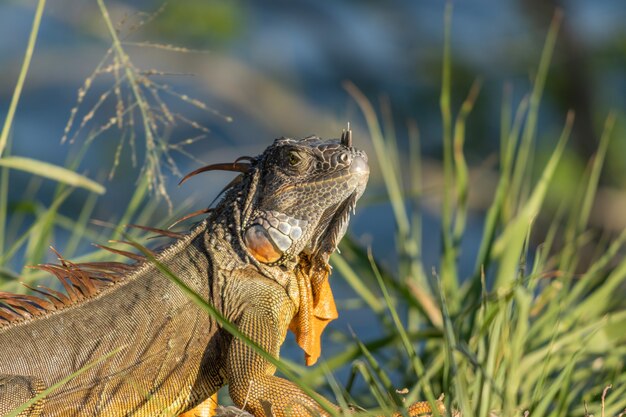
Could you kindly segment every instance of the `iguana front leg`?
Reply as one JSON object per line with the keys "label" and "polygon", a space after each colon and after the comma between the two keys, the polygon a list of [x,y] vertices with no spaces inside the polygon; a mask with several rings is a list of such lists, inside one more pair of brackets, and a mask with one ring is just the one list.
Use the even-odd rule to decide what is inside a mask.
{"label": "iguana front leg", "polygon": [[[36,377],[15,375],[0,374],[0,416],[3,416],[16,409],[33,398],[44,390],[45,386],[42,380]],[[17,417],[35,417],[40,416],[45,399],[40,399],[28,408],[20,413]]]}
{"label": "iguana front leg", "polygon": [[[229,351],[226,367],[230,396],[236,405],[249,411],[256,417],[314,416],[326,414],[316,402],[290,381],[274,376],[275,368],[241,340],[234,338]],[[278,359],[280,346],[285,338],[288,324],[293,316],[295,306],[286,294],[283,288],[276,286],[276,288],[265,288],[266,296],[253,295],[254,304],[246,308],[238,323],[239,329],[272,355]]]}
{"label": "iguana front leg", "polygon": [[[230,349],[227,361],[227,375],[229,382],[229,391],[231,398],[237,406],[250,412],[256,417],[292,417],[327,416],[326,412],[310,397],[294,384],[282,378],[274,376],[275,368],[251,348],[239,339],[234,339]],[[279,349],[284,337],[284,332],[279,332],[283,325],[276,315],[277,310],[268,309],[247,310],[240,323],[240,330],[251,338],[273,356],[278,357]],[[409,417],[432,416],[432,410],[428,402],[422,401],[411,404],[406,411]],[[445,415],[445,407],[441,401],[437,401],[437,405],[440,415]],[[395,412],[391,417],[402,417],[401,413]],[[327,402],[331,407],[336,408],[334,404]]]}

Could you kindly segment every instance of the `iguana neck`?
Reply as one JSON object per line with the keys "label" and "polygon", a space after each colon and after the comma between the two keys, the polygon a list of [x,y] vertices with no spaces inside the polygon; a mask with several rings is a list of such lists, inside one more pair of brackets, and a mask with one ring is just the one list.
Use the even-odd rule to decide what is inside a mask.
{"label": "iguana neck", "polygon": [[[245,267],[251,265],[262,275],[279,282],[284,281],[284,274],[295,267],[295,262],[291,267],[274,265],[267,265],[257,261],[247,249],[243,239],[243,234],[248,221],[254,213],[254,205],[258,188],[258,175],[253,175],[244,179],[241,183],[229,190],[221,201],[205,221],[206,227],[205,231],[209,249],[215,252],[211,258],[217,263],[216,267],[231,270],[238,267]],[[228,265],[219,265],[220,262]],[[221,256],[215,256],[218,252]]]}

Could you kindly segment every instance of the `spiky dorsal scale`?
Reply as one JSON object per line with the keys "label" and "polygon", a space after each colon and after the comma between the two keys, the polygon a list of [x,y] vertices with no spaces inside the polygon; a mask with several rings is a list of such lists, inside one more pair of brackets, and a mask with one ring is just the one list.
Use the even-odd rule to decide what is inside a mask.
{"label": "spiky dorsal scale", "polygon": [[[58,291],[51,288],[39,286],[35,288],[26,284],[23,285],[39,295],[28,295],[5,292],[0,292],[0,328],[22,322],[31,318],[45,315],[79,303],[97,295],[105,288],[124,280],[127,276],[146,262],[146,257],[137,254],[100,245],[95,246],[134,260],[134,265],[111,261],[103,262],[96,262],[74,263],[63,258],[61,254],[52,248],[53,252],[57,255],[60,264],[44,264],[31,266],[31,268],[43,270],[56,277],[63,287],[65,292]],[[135,226],[170,238],[181,239],[188,235],[155,228],[144,227]],[[116,242],[129,244],[139,249],[139,244],[131,242]]]}

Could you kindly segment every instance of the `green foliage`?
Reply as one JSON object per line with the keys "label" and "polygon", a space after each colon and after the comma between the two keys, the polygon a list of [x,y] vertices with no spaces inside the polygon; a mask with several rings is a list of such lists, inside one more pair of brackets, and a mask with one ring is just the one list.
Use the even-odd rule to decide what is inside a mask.
{"label": "green foliage", "polygon": [[[583,267],[577,254],[589,250],[590,235],[588,221],[616,117],[609,114],[597,153],[585,172],[568,171],[580,177],[575,194],[562,196],[562,208],[553,219],[544,208],[573,125],[574,115],[570,112],[550,158],[542,166],[535,157],[534,146],[541,97],[561,18],[557,12],[547,37],[530,96],[520,102],[513,118],[510,100],[506,94],[502,109],[501,149],[497,186],[487,214],[474,274],[468,278],[460,275],[458,262],[468,209],[467,198],[473,186],[463,154],[466,121],[479,90],[475,83],[454,120],[450,102],[450,9],[448,5],[440,103],[443,121],[442,253],[440,266],[431,274],[422,267],[421,213],[406,213],[406,203],[420,186],[409,182],[421,176],[411,175],[407,183],[394,172],[399,152],[395,148],[395,132],[381,132],[375,110],[355,85],[346,86],[365,116],[396,219],[399,276],[379,273],[380,266],[373,262],[371,273],[382,283],[384,299],[395,326],[386,326],[390,332],[385,348],[403,352],[406,363],[421,358],[408,378],[413,384],[407,399],[432,398],[432,392],[446,394],[446,408],[459,410],[463,416],[511,415],[563,416],[586,415],[585,407],[596,415],[615,415],[626,407],[625,386],[626,304],[622,298],[610,296],[626,285],[626,260],[618,253],[624,249],[624,233],[609,243],[598,241],[597,256]],[[350,263],[335,257],[334,263],[360,296],[372,277],[362,277],[359,283],[353,277],[363,270],[364,251],[350,244],[345,256],[351,259]],[[407,306],[406,317],[422,316],[418,329],[436,336],[421,340],[400,327],[396,305]],[[387,378],[379,370],[402,373],[404,369],[376,363],[367,355],[370,374],[379,376],[368,381],[386,392]],[[377,305],[377,295],[369,291],[364,298],[369,306]],[[533,229],[537,220],[549,224],[544,233]],[[419,155],[414,146],[409,161],[420,166]],[[607,390],[602,401],[604,387],[613,385],[614,391]],[[394,288],[394,298],[389,295],[385,287]],[[530,243],[538,238],[544,242],[539,246]],[[378,306],[374,311],[383,316]]]}
{"label": "green foliage", "polygon": [[[209,40],[221,42],[228,41],[244,32],[246,22],[243,5],[239,2],[230,0],[190,0],[183,2],[178,2],[168,5],[168,11],[167,15],[157,19],[151,27],[155,35],[175,37],[184,40],[187,45],[197,44],[205,48]],[[181,22],[186,22],[182,26]]]}

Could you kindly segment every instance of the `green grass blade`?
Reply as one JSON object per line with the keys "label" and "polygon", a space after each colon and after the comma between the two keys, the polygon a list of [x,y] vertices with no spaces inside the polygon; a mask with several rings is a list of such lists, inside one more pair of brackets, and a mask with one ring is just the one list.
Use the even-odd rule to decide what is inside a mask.
{"label": "green grass blade", "polygon": [[[3,265],[14,256],[17,251],[27,240],[33,233],[38,233],[40,229],[50,222],[50,217],[42,216],[29,227],[28,230],[21,235],[5,253],[0,254],[0,265]],[[54,200],[48,209],[53,217],[59,207],[67,198],[71,193],[72,189],[68,189]]]}
{"label": "green grass blade", "polygon": [[344,393],[340,386],[338,382],[332,373],[332,369],[328,367],[326,363],[322,362],[320,366],[323,370],[330,387],[338,401],[338,404],[341,410],[349,410],[349,405],[345,399],[347,393]]}
{"label": "green grass blade", "polygon": [[0,253],[4,253],[6,234],[7,236],[7,227],[8,213],[8,199],[9,185],[10,169],[3,167],[0,170]]}
{"label": "green grass blade", "polygon": [[608,148],[615,123],[615,114],[611,113],[606,119],[603,131],[598,148],[593,160],[592,169],[589,178],[586,191],[580,211],[580,216],[578,220],[578,231],[581,232],[586,228],[596,194],[600,175],[604,162],[606,154]]}
{"label": "green grass blade", "polygon": [[481,269],[488,268],[498,223],[507,200],[509,191],[511,166],[514,152],[523,121],[523,117],[526,112],[528,104],[528,100],[524,99],[519,104],[511,130],[506,132],[506,144],[501,163],[502,167],[499,181],[496,190],[493,202],[488,210],[483,231],[483,237],[480,246],[475,267],[476,286]]}
{"label": "green grass blade", "polygon": [[550,64],[562,18],[562,11],[558,10],[555,13],[549,29],[541,56],[530,99],[528,116],[515,163],[514,173],[511,182],[509,199],[510,197],[511,207],[515,208],[520,204],[524,186],[523,181],[530,169],[528,163],[536,130],[539,108]]}
{"label": "green grass blade", "polygon": [[412,365],[420,386],[436,415],[439,414],[436,404],[435,397],[432,391],[431,385],[425,374],[424,366],[416,352],[402,324],[395,308],[383,279],[370,252],[369,255],[371,267],[375,275],[384,297],[397,332],[400,336],[402,343]]}
{"label": "green grass blade", "polygon": [[[370,368],[371,368],[384,388],[387,395],[397,407],[402,405],[402,400],[396,392],[396,387],[394,387],[388,375],[382,368],[378,362],[364,344],[356,337],[354,339],[361,351]],[[387,400],[381,403],[386,404]]]}
{"label": "green grass blade", "polygon": [[386,163],[390,163],[394,171],[394,175],[398,183],[400,189],[403,194],[404,187],[402,181],[403,165],[399,153],[398,143],[394,124],[391,104],[388,96],[382,96],[379,101],[379,103],[381,114],[383,138],[385,139],[385,144],[387,160]]}
{"label": "green grass blade", "polygon": [[[90,193],[82,206],[78,219],[72,222],[71,227],[71,235],[65,247],[64,252],[68,257],[73,255],[77,249],[79,244],[82,240],[90,235],[87,228],[87,224],[94,210],[98,197],[96,193]],[[63,215],[57,215],[57,219],[62,217],[65,219]]]}
{"label": "green grass blade", "polygon": [[3,155],[8,139],[9,134],[20,97],[33,54],[44,9],[45,8],[46,0],[39,0],[37,6],[30,35],[21,69],[16,86],[13,91],[12,97],[3,126],[2,130],[0,133],[0,157]]}
{"label": "green grass blade", "polygon": [[343,257],[337,254],[333,254],[331,257],[331,264],[341,275],[352,288],[375,313],[378,314],[384,311],[384,305],[379,299],[364,283],[359,277],[354,270]]}
{"label": "green grass blade", "polygon": [[453,7],[451,2],[447,2],[444,17],[444,46],[442,68],[442,81],[440,97],[440,110],[442,118],[443,162],[444,185],[441,214],[441,233],[443,245],[443,251],[441,265],[441,280],[444,292],[452,297],[450,301],[457,300],[454,295],[458,293],[458,285],[456,267],[456,252],[453,239],[452,230],[453,214],[452,209],[453,201],[454,177],[452,133],[452,116],[450,100],[451,92],[451,56],[450,49],[452,11]]}
{"label": "green grass blade", "polygon": [[345,82],[344,87],[357,103],[365,117],[369,130],[377,159],[379,161],[381,172],[390,200],[399,232],[400,236],[407,236],[409,229],[409,218],[406,211],[402,189],[393,164],[388,160],[386,146],[379,122],[373,107],[364,94],[351,82]]}
{"label": "green grass blade", "polygon": [[528,201],[503,232],[494,245],[494,254],[501,256],[498,274],[496,280],[496,287],[500,287],[506,282],[513,280],[518,276],[516,272],[520,256],[527,232],[529,224],[539,211],[541,207],[549,185],[553,177],[570,134],[573,122],[573,113],[569,111],[565,125],[558,143]]}
{"label": "green grass blade", "polygon": [[474,415],[473,410],[470,405],[468,386],[465,382],[463,376],[460,372],[459,362],[457,358],[457,353],[458,345],[451,316],[450,316],[444,293],[439,286],[439,293],[444,322],[444,347],[448,370],[444,376],[448,380],[444,380],[444,390],[448,384],[448,388],[454,387],[455,398],[458,403],[463,416],[470,417]]}
{"label": "green grass blade", "polygon": [[[420,300],[432,324],[437,327],[442,327],[441,313],[438,309],[428,286],[428,280],[425,274],[422,258],[422,214],[421,210],[422,186],[422,168],[420,135],[416,122],[411,119],[408,123],[409,151],[410,188],[411,198],[411,226],[410,235],[403,246],[409,264],[402,276],[407,277],[407,286]],[[407,326],[408,331],[416,331],[420,326],[422,318],[418,309],[410,308],[408,311]],[[428,303],[432,308],[425,307]],[[404,264],[408,262],[400,262]]]}
{"label": "green grass blade", "polygon": [[477,80],[472,85],[467,97],[463,103],[460,111],[455,122],[453,144],[454,145],[453,154],[456,178],[455,177],[456,199],[456,216],[454,224],[453,238],[453,242],[457,252],[459,251],[461,241],[465,228],[467,213],[467,203],[468,191],[469,173],[463,150],[465,141],[465,129],[466,121],[473,108],[481,87],[481,82]]}
{"label": "green grass blade", "polygon": [[511,131],[512,99],[512,85],[508,83],[503,87],[502,104],[500,114],[500,160],[505,161],[505,155],[508,145],[509,132]]}
{"label": "green grass blade", "polygon": [[[334,356],[324,359],[324,363],[331,369],[337,369],[359,358],[361,350],[357,345],[347,345],[342,351]],[[400,336],[396,333],[367,342],[363,342],[368,351],[374,353],[380,350],[393,345],[400,341]],[[409,340],[424,340],[440,338],[441,334],[439,331],[433,329],[407,333]],[[307,370],[307,378],[311,379],[315,379],[323,375],[323,370],[318,367]],[[424,377],[428,380],[428,374]]]}
{"label": "green grass blade", "polygon": [[[558,338],[555,338],[553,345],[548,345],[542,346],[532,351],[527,352],[520,362],[520,368],[525,369],[539,371],[537,368],[542,361],[549,355],[550,351],[566,354],[579,347],[583,339],[590,334],[605,328],[608,322],[614,321],[620,323],[626,320],[626,311],[620,311],[589,322],[578,326],[574,329],[567,332],[559,334]],[[594,347],[598,349],[599,353],[607,352],[612,347],[596,344]],[[535,381],[533,377],[528,380]]]}
{"label": "green grass blade", "polygon": [[[129,223],[130,223],[134,216],[139,212],[142,205],[145,201],[145,199],[148,194],[150,183],[149,179],[145,176],[142,176],[139,181],[136,187],[132,197],[124,213],[117,224],[124,226]],[[119,234],[118,229],[115,229],[112,234],[112,239],[118,239],[120,235]]]}
{"label": "green grass blade", "polygon": [[583,250],[582,246],[578,244],[578,236],[584,233],[587,226],[592,207],[595,200],[598,184],[615,121],[615,115],[611,113],[607,118],[596,154],[592,157],[592,161],[590,169],[584,181],[581,181],[580,190],[581,197],[575,200],[575,204],[580,207],[580,210],[572,211],[565,234],[566,246],[562,252],[561,259],[559,263],[559,268],[573,274],[578,264],[578,258],[576,255],[579,250]]}
{"label": "green grass blade", "polygon": [[616,290],[626,281],[626,260],[623,260],[606,278],[604,282],[600,287],[596,289],[577,305],[573,316],[576,317],[581,313],[589,317],[597,317],[605,313],[607,309],[612,306],[611,299],[612,301]]}
{"label": "green grass blade", "polygon": [[553,404],[558,394],[563,388],[563,386],[567,386],[566,382],[570,376],[577,361],[576,361],[579,355],[578,351],[567,363],[564,369],[556,377],[552,379],[551,384],[542,392],[540,401],[535,405],[531,411],[531,415],[537,415],[541,416],[548,415],[548,409],[555,404]]}
{"label": "green grass blade", "polygon": [[[385,405],[388,403],[388,399],[384,395],[382,390],[380,387],[378,381],[374,377],[372,373],[364,361],[360,360],[354,362],[353,368],[353,372],[359,372],[363,378],[369,389],[370,394],[375,398],[376,402],[380,405]],[[347,386],[350,387],[351,383]]]}
{"label": "green grass blade", "polygon": [[500,313],[496,317],[490,327],[487,337],[488,337],[487,352],[481,386],[477,393],[480,392],[480,401],[477,408],[478,412],[478,416],[486,416],[492,406],[492,397],[494,388],[502,389],[495,383],[496,371],[496,362],[499,356],[502,352],[502,331],[504,319],[504,314]]}
{"label": "green grass blade", "polygon": [[83,188],[98,194],[104,194],[106,190],[104,186],[86,177],[75,172],[59,166],[25,157],[9,156],[10,157],[0,158],[0,166],[19,170],[69,185],[73,187]]}

